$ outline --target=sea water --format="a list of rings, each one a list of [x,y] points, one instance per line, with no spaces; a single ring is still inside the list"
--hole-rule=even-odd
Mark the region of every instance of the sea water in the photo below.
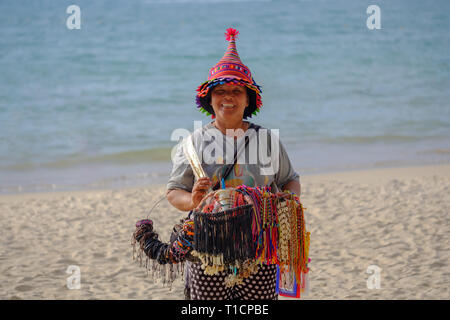
[[[428,2],[407,0],[377,1],[381,29],[368,29],[368,8],[374,1],[203,1],[199,0],[171,1],[132,0],[126,1],[45,1],[0,1],[0,193],[133,186],[166,182],[171,169],[170,154],[176,143],[170,136],[178,127],[193,131],[195,121],[206,123],[212,119],[198,112],[195,103],[195,90],[207,77],[208,71],[223,55],[227,46],[224,33],[228,27],[239,29],[237,48],[243,62],[250,68],[257,83],[262,86],[263,109],[252,121],[267,128],[278,129],[294,166],[301,175],[320,172],[450,162],[450,2],[445,0]],[[66,11],[71,4],[80,8],[79,29],[69,29],[68,24],[71,14]]]

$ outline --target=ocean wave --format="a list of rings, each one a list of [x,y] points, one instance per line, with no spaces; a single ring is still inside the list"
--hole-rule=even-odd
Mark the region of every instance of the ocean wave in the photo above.
[[[446,155],[450,155],[450,149],[441,149],[437,148],[439,149],[423,150],[425,151],[416,152],[419,154],[429,154]]]
[[[323,138],[319,139],[319,142],[330,144],[341,143],[348,144],[367,144],[383,142],[388,143],[415,142],[423,139],[423,137],[413,136],[399,135],[395,135],[387,134],[385,135],[363,136],[351,136],[331,137]]]
[[[68,156],[58,160],[41,163],[24,162],[11,165],[2,166],[1,169],[7,170],[24,171],[40,168],[53,169],[61,169],[94,164],[104,164],[127,165],[131,165],[143,163],[168,162],[171,160],[171,152],[172,148],[164,147],[158,148],[140,150],[135,150],[106,154],[91,156],[76,154]]]

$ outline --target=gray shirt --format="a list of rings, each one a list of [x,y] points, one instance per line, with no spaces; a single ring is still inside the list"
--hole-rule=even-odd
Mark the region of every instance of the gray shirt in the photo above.
[[[196,130],[192,133],[194,147],[201,162],[203,169],[214,185],[221,181],[228,165],[233,164],[236,151],[239,159],[225,181],[226,187],[236,187],[240,185],[253,186],[272,186],[272,191],[276,191],[292,180],[299,180],[299,175],[294,171],[285,149],[278,137],[278,130],[270,130],[252,123],[242,136],[237,138],[223,134],[211,123]],[[191,192],[195,181],[194,173],[183,151],[182,143],[179,143],[175,154],[172,159],[173,167],[167,186],[167,190],[180,189]],[[248,140],[247,145],[244,143]]]

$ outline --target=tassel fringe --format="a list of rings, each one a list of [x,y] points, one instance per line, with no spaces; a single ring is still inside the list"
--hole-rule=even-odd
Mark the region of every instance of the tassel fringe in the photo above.
[[[246,278],[258,270],[259,265],[278,265],[278,286],[281,296],[285,290],[290,291],[295,282],[298,287],[298,293],[307,291],[308,287],[310,232],[306,232],[304,214],[305,209],[296,195],[287,193],[270,193],[270,187],[252,187],[240,186],[235,189],[231,188],[214,191],[207,195],[193,213],[193,219],[184,219],[174,227],[170,243],[166,244],[160,241],[157,234],[153,229],[153,222],[147,219],[138,222],[132,238],[133,252],[133,259],[139,261],[142,267],[145,254],[145,267],[152,276],[162,279],[164,284],[171,284],[183,271],[184,261],[188,260],[200,263],[206,274],[213,275],[225,271],[232,271],[225,281],[229,287],[239,284]],[[151,267],[148,260],[152,261]]]

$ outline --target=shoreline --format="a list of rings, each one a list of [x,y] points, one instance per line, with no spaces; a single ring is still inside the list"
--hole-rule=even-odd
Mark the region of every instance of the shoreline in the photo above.
[[[450,178],[450,164],[430,164],[426,165],[416,165],[375,168],[359,169],[340,171],[321,173],[307,174],[302,177],[311,177],[314,181],[334,179],[351,182],[357,182],[361,183],[365,181],[374,184],[386,183],[389,179],[412,178],[435,175],[442,175],[443,177]],[[375,177],[374,174],[378,174]],[[415,171],[414,173],[410,171]]]
[[[9,170],[4,168],[0,170],[0,195],[9,194],[35,193],[61,191],[119,189],[128,187],[153,186],[166,183],[172,168],[171,161],[150,161],[144,157],[122,159],[119,155],[117,159],[113,156],[102,156],[109,161],[79,163],[67,161],[73,165],[50,167],[44,164],[25,170]],[[289,157],[296,170],[301,176],[342,172],[402,167],[440,165],[450,164],[450,148],[447,143],[431,141],[429,144],[411,145],[411,143],[395,144],[388,144],[378,143],[363,145],[347,144],[331,145],[311,144],[307,143],[289,147]],[[142,155],[138,151],[131,154]]]
[[[360,168],[352,169],[300,174],[300,181],[309,180],[316,181],[334,179],[341,179],[356,182],[363,182],[361,177],[356,177],[359,173],[371,183],[379,183],[389,181],[389,174],[402,178],[415,177],[411,171],[415,169],[419,176],[437,174],[442,174],[446,177],[450,178],[450,164],[445,163],[443,164],[406,165],[399,166],[372,168]],[[37,191],[33,192],[0,193],[0,199],[7,197],[20,197],[54,195],[58,195],[83,194],[93,192],[113,192],[131,190],[138,190],[144,188],[162,188],[167,185],[164,183],[152,183],[140,185],[118,187],[78,188],[71,190]],[[379,173],[376,177],[372,174]]]

